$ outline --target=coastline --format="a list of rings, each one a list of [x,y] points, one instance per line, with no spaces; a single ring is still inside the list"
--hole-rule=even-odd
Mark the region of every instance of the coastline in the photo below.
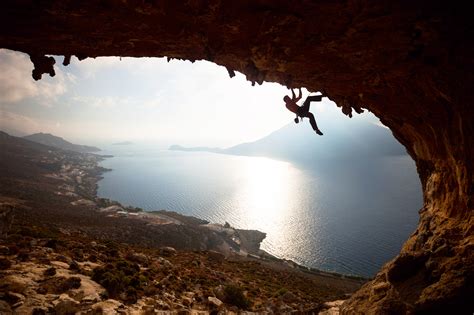
[[[107,170],[98,164],[104,157],[92,154],[80,154],[31,144],[12,137],[0,139],[4,151],[2,168],[9,171],[0,173],[0,277],[4,280],[0,289],[0,306],[5,314],[41,312],[45,313],[105,311],[111,313],[135,314],[155,309],[171,313],[192,311],[207,314],[217,311],[238,313],[243,310],[269,314],[293,312],[297,311],[315,313],[328,307],[324,302],[345,299],[366,281],[328,273],[312,271],[288,261],[284,261],[260,251],[258,246],[265,236],[262,232],[241,230],[168,211],[149,213],[133,207],[124,207],[118,202],[97,197],[97,182]],[[240,300],[236,301],[227,291],[237,293]]]
[[[117,157],[103,161],[101,165],[115,170],[103,175],[104,179],[99,182],[99,196],[117,200],[126,205],[138,206],[147,211],[157,209],[169,209],[222,224],[226,221],[238,228],[255,229],[266,232],[267,236],[261,244],[261,248],[278,257],[290,259],[301,265],[332,272],[369,278],[374,276],[380,268],[394,257],[415,227],[417,203],[420,199],[416,194],[419,181],[408,169],[413,162],[408,156],[386,157],[369,162],[365,165],[345,164],[335,168],[318,163],[304,165],[257,157],[234,156],[201,152],[185,152],[171,151],[145,144],[124,150],[110,150],[111,154],[117,153]],[[365,185],[359,185],[360,178],[364,179]]]
[[[109,218],[132,220],[157,228],[173,225],[185,226],[194,232],[206,234],[212,233],[216,236],[205,243],[201,243],[198,248],[187,248],[192,250],[207,249],[214,250],[228,256],[233,254],[237,255],[258,254],[260,244],[267,234],[259,231],[236,229],[227,225],[213,223],[191,216],[187,216],[174,212],[165,210],[147,211],[137,207],[123,205],[117,201],[97,196],[98,183],[102,178],[102,174],[110,170],[99,165],[99,163],[111,155],[99,155],[91,153],[83,153],[75,159],[70,159],[62,165],[59,171],[44,175],[50,178],[59,180],[63,182],[54,193],[60,196],[65,196],[73,199],[69,204],[76,206],[86,207]],[[215,241],[219,241],[219,245],[214,245]]]
[[[226,222],[223,224],[212,222],[192,216],[182,214],[178,212],[166,210],[166,209],[146,211],[138,207],[130,206],[124,206],[120,202],[106,198],[97,197],[97,189],[94,200],[100,208],[99,211],[106,214],[110,217],[117,217],[128,218],[141,221],[151,225],[162,225],[171,224],[197,226],[200,228],[209,229],[221,235],[225,241],[224,245],[212,249],[223,254],[227,257],[234,255],[242,256],[251,259],[255,259],[272,264],[281,264],[282,266],[309,273],[351,279],[366,281],[370,279],[362,276],[321,270],[316,268],[301,265],[292,260],[280,258],[260,248],[260,244],[266,238],[266,233],[258,230],[247,230],[235,228],[231,226]],[[97,161],[97,167],[107,171],[112,171],[112,169],[103,168],[99,164],[104,158],[113,157],[112,155],[101,155],[102,159]],[[96,185],[102,178],[101,173],[96,178]]]

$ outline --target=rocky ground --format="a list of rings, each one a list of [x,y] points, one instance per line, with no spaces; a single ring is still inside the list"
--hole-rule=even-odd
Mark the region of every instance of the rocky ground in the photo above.
[[[338,302],[326,305],[325,302],[344,299],[362,285],[364,280],[306,269],[291,262],[277,259],[260,251],[257,247],[265,235],[261,232],[238,230],[226,225],[209,224],[202,220],[166,211],[149,214],[134,208],[128,208],[109,200],[97,198],[95,194],[97,180],[103,170],[97,166],[100,157],[56,150],[2,134],[0,140],[2,149],[0,171],[0,314],[179,314],[248,313],[257,312],[262,314],[301,313],[314,313],[337,306]]]
[[[143,248],[107,241],[96,241],[83,234],[62,229],[57,231],[35,227],[15,227],[12,234],[0,242],[0,313],[5,314],[111,314],[115,313],[136,314],[207,314],[215,312],[240,313],[244,311],[274,314],[293,312],[317,313],[321,309],[325,300],[345,298],[347,293],[357,288],[360,282],[329,275],[316,275],[289,268],[278,270],[265,262],[237,257],[226,257],[218,252],[200,251],[180,251],[167,247],[157,249]]]

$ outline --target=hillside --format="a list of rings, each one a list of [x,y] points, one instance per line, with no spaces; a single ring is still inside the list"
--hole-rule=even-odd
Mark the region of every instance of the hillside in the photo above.
[[[91,146],[81,145],[71,143],[60,137],[47,133],[38,133],[22,137],[25,139],[45,145],[65,150],[84,153],[87,152],[96,152],[101,150],[96,147]]]

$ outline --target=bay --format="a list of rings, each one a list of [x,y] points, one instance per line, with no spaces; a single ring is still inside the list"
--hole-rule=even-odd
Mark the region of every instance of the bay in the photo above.
[[[406,155],[381,157],[371,160],[347,162],[339,161],[327,163],[300,164],[260,157],[237,156],[202,152],[188,152],[161,150],[151,146],[128,145],[124,146],[110,146],[105,152],[115,156],[103,161],[102,166],[113,169],[99,182],[98,195],[149,211],[162,209],[171,210],[219,223],[229,222],[235,228],[256,229],[268,234],[261,248],[278,257],[289,259],[303,265],[327,271],[372,277],[382,265],[398,253],[403,243],[415,229],[422,202],[420,184],[413,161]]]

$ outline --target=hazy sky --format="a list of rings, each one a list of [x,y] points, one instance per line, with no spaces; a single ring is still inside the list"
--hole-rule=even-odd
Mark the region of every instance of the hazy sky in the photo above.
[[[121,58],[114,57],[79,60],[73,57],[69,66],[62,66],[62,57],[56,58],[56,76],[52,78],[45,74],[41,81],[34,81],[31,76],[33,66],[27,54],[0,49],[0,129],[18,133],[48,132],[78,143],[104,143],[118,141],[155,141],[185,145],[228,146],[258,139],[292,121],[295,116],[284,107],[282,97],[290,91],[279,84],[269,83],[252,87],[241,73],[230,79],[225,68],[209,62],[167,61],[163,58]],[[317,115],[332,115],[343,123],[347,118],[326,98],[322,103],[312,106],[312,111]],[[371,115],[364,118],[376,122]]]

